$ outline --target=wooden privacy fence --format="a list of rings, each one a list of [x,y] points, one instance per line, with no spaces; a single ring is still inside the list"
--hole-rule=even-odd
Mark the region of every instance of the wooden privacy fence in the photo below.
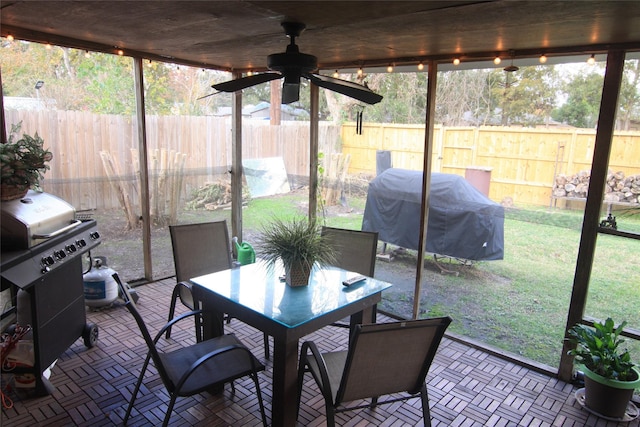
[[[432,165],[433,172],[453,173],[464,176],[474,169],[490,171],[490,184],[489,197],[496,202],[509,201],[520,204],[549,205],[556,176],[561,174],[570,175],[585,171],[590,171],[595,141],[595,130],[581,129],[557,129],[553,128],[533,129],[510,127],[451,127],[435,126]],[[375,174],[377,150],[390,150],[393,167],[422,171],[425,132],[424,125],[364,124],[362,134],[357,134],[355,123],[345,123],[342,128],[343,154],[351,154],[350,174]],[[615,132],[610,159],[610,170],[623,173],[627,176],[640,174],[640,132]]]
[[[5,110],[7,126],[23,121],[22,131],[29,134],[38,133],[53,153],[51,168],[45,175],[43,188],[73,204],[79,211],[100,208],[115,208],[127,203],[131,205],[128,216],[139,215],[138,157],[130,153],[138,148],[136,119],[130,116],[101,115],[84,112],[66,111],[39,111]],[[186,156],[181,166],[183,182],[180,186],[183,197],[189,197],[192,191],[208,182],[222,180],[230,181],[231,155],[231,119],[222,117],[166,116],[146,116],[147,141],[149,150],[150,183],[152,197],[157,196],[152,206],[158,216],[173,215],[177,195],[161,195],[165,190],[163,180],[172,178],[166,175],[171,168],[161,165],[175,153],[182,153]],[[243,124],[243,158],[282,157],[288,174],[293,179],[309,180],[309,122],[284,122],[279,126],[270,126],[268,121],[245,120]],[[339,149],[339,126],[322,122],[319,127],[319,144],[321,152],[332,153]],[[105,164],[112,165],[110,174],[106,173]],[[159,156],[155,167],[153,158],[156,151]],[[106,153],[106,164],[102,161],[101,153]],[[118,166],[118,171],[113,173],[113,165]],[[169,157],[162,161],[162,153]]]
[[[561,174],[569,175],[590,170],[596,131],[581,129],[533,129],[498,127],[436,127],[432,162],[434,171],[464,175],[472,168],[490,169],[489,197],[496,201],[510,200],[519,204],[549,205],[555,177]],[[139,194],[137,156],[130,153],[138,148],[136,121],[132,116],[100,115],[85,112],[5,110],[7,126],[23,121],[22,130],[29,134],[38,132],[54,155],[50,170],[45,174],[44,189],[70,202],[79,210],[120,207],[122,194],[128,194],[132,205],[131,212],[139,216]],[[172,153],[181,153],[185,156],[181,174],[180,195],[169,196],[158,193],[154,204],[158,216],[171,215],[177,200],[191,196],[192,191],[208,182],[221,180],[230,181],[229,171],[231,163],[231,120],[223,117],[148,116],[146,120],[148,147],[151,153],[163,153],[170,158]],[[347,123],[341,126],[321,122],[319,128],[320,151],[325,154],[328,181],[342,178],[345,171],[333,168],[334,153],[342,153],[341,159],[350,159],[347,173],[374,175],[376,171],[376,154],[378,150],[391,151],[393,167],[421,170],[423,162],[424,125],[374,124],[364,123],[362,135],[357,135],[355,123]],[[243,158],[283,157],[288,176],[306,184],[309,166],[309,122],[285,122],[278,126],[271,126],[268,121],[245,120],[243,124]],[[615,135],[610,160],[610,170],[628,175],[640,174],[640,132],[620,132]],[[108,178],[100,152],[109,153],[111,163],[119,165],[119,172]],[[157,178],[157,192],[176,191],[162,188],[163,160],[159,156],[158,171],[150,174]]]

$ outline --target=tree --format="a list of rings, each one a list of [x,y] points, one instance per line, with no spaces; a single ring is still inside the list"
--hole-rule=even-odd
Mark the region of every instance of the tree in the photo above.
[[[1,61],[3,77],[3,92],[5,96],[30,97],[39,97],[47,103],[49,108],[90,111],[105,114],[133,114],[135,110],[135,100],[133,62],[131,58],[108,54],[87,52],[80,50],[20,41],[8,41],[3,38],[1,46],[2,52]],[[199,105],[196,101],[196,88],[188,89],[184,77],[180,73],[174,72],[178,69],[175,65],[159,62],[144,61],[145,103],[148,114],[168,114],[174,112],[179,104],[178,113],[196,113],[200,108],[193,106],[208,105],[207,101]],[[202,87],[202,92],[211,83],[207,73],[195,73],[200,70],[184,66],[184,72],[199,77],[198,85]],[[35,94],[34,85],[37,80],[42,80],[45,85]],[[220,80],[224,79],[223,73],[218,73]]]
[[[449,126],[494,124],[534,126],[548,122],[549,116],[573,126],[592,128],[596,125],[602,87],[602,66],[590,67],[585,66],[572,75],[562,84],[556,66],[521,67],[518,71],[508,73],[500,69],[462,70],[439,72],[436,92],[435,121]],[[135,100],[133,62],[131,58],[59,47],[50,47],[40,44],[2,39],[0,60],[3,76],[4,96],[40,98],[50,108],[91,111],[106,114],[135,114]],[[357,113],[363,112],[365,121],[424,124],[427,98],[427,73],[370,73],[360,77],[355,74],[341,74],[339,78],[364,84],[384,97],[383,102],[370,106],[328,90],[320,89],[320,119],[337,121],[356,120]],[[145,105],[147,114],[213,115],[221,106],[230,106],[231,94],[214,94],[211,84],[231,79],[228,73],[153,61],[144,60]],[[619,104],[618,128],[629,129],[633,121],[640,119],[640,60],[629,60],[626,64]],[[270,83],[249,87],[243,91],[243,105],[271,102]],[[300,100],[292,106],[310,111],[309,81],[301,79]],[[558,109],[554,106],[560,97],[567,99]],[[39,79],[46,83],[37,91],[34,86]]]
[[[582,71],[572,77],[564,86],[564,92],[567,96],[567,101],[561,106],[552,112],[552,117],[556,120],[574,126],[584,128],[594,128],[597,124],[603,81],[603,77],[600,73],[592,72],[586,73],[584,67]]]
[[[230,104],[231,95],[223,93],[216,94],[215,90],[211,87],[213,84],[229,80],[231,78],[229,73],[192,67],[180,66],[164,63],[162,67],[167,70],[167,74],[160,80],[158,73],[153,73],[152,83],[166,87],[164,96],[170,103],[169,112],[173,114],[190,115],[208,115],[215,114],[219,108]],[[144,86],[148,92],[150,87]]]
[[[359,112],[366,112],[365,120],[372,121],[376,121],[375,114],[369,106],[357,100],[326,89],[320,89],[321,99],[324,99],[325,103],[320,105],[326,109],[321,111],[321,116],[324,112],[324,117],[336,123],[346,120],[351,121],[355,121]],[[337,78],[348,81],[352,81],[359,84],[366,84],[371,89],[376,91],[380,80],[376,74],[370,75],[363,75],[359,77],[355,74],[340,74]]]
[[[70,81],[63,57],[66,53],[63,49],[51,46],[47,47],[43,45],[19,41],[10,42],[2,39],[2,54],[0,58],[3,76],[3,96],[38,98],[45,104],[49,103],[51,108],[58,108],[58,98],[68,97],[73,90],[70,86]],[[41,81],[45,84],[39,89],[35,89],[36,81]],[[58,78],[66,82],[61,88],[57,83]],[[60,104],[65,104],[64,98],[59,100]]]
[[[640,119],[640,95],[639,91],[640,79],[640,60],[627,60],[625,63],[624,74],[625,78],[623,79],[619,99],[619,108],[617,116],[617,124],[616,128],[622,130],[630,130],[631,121]]]
[[[381,73],[369,76],[369,87],[383,96],[383,101],[378,104],[366,107],[365,112],[370,121],[393,123],[424,123],[425,119],[427,87],[427,73]]]
[[[135,114],[136,107],[134,87],[133,64],[132,59],[115,55],[93,54],[86,60],[78,64],[78,76],[82,81],[85,92],[84,98],[77,101],[82,102],[81,107],[69,106],[65,109],[84,109],[103,114],[125,114],[130,115]]]
[[[514,125],[533,126],[546,123],[554,106],[558,83],[557,74],[553,66],[529,66],[510,72],[502,70],[492,70],[487,79],[488,96],[490,100],[488,104],[488,117],[504,126]]]
[[[449,126],[454,126],[487,124],[489,113],[492,109],[489,105],[485,90],[488,80],[489,70],[457,70],[438,73],[438,82],[436,92],[436,122]]]

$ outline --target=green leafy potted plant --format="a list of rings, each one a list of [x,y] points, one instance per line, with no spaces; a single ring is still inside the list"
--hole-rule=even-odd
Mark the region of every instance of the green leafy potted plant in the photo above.
[[[575,325],[568,331],[569,341],[576,344],[576,348],[568,352],[576,357],[576,361],[582,365],[585,378],[584,404],[587,409],[603,417],[619,420],[623,419],[635,388],[640,388],[640,371],[631,360],[629,352],[619,347],[625,341],[620,335],[626,325],[626,321],[616,327],[613,319],[609,318],[604,323],[600,322],[595,323],[593,328],[580,324]]]
[[[38,188],[39,181],[44,178],[43,173],[50,168],[47,163],[52,160],[53,156],[49,150],[44,148],[44,141],[36,132],[34,136],[24,134],[17,140],[17,136],[21,128],[21,122],[12,126],[10,134],[7,142],[0,145],[1,191],[0,199],[4,201],[22,198],[30,188]]]
[[[274,219],[260,230],[262,234],[257,246],[257,254],[272,268],[279,259],[282,263],[285,270],[285,282],[292,287],[307,285],[312,267],[316,262],[320,265],[328,265],[335,262],[335,251],[326,240],[321,238],[319,225],[317,221],[304,218],[295,218],[289,221]]]

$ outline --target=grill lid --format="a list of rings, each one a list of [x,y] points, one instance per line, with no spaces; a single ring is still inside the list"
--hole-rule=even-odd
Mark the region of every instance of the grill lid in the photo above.
[[[25,198],[0,203],[1,216],[0,221],[0,226],[2,245],[2,250],[16,250],[30,248],[81,223],[75,220],[75,208],[65,201],[51,194],[29,190]]]

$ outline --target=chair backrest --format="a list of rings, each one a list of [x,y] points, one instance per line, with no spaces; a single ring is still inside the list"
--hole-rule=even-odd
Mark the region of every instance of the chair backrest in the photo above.
[[[152,359],[157,370],[166,388],[172,393],[174,385],[170,380],[154,342],[146,325],[137,309],[136,304],[129,291],[116,272],[112,276],[118,285],[120,291],[120,295],[124,301],[127,308],[134,318],[148,348],[149,352],[147,357]]]
[[[378,232],[373,232],[343,229],[323,226],[321,232],[321,236],[330,242],[336,252],[336,266],[349,271],[353,271],[366,276],[373,277],[375,272],[375,267],[378,239]]]
[[[226,220],[221,221],[169,226],[171,237],[177,282],[187,281],[191,278],[231,268],[232,264],[229,235]]]
[[[424,383],[431,364],[444,334],[451,321],[450,317],[436,318],[375,324],[357,325],[350,343],[342,379],[336,398],[336,404],[354,400],[381,396],[399,392],[418,393]]]

